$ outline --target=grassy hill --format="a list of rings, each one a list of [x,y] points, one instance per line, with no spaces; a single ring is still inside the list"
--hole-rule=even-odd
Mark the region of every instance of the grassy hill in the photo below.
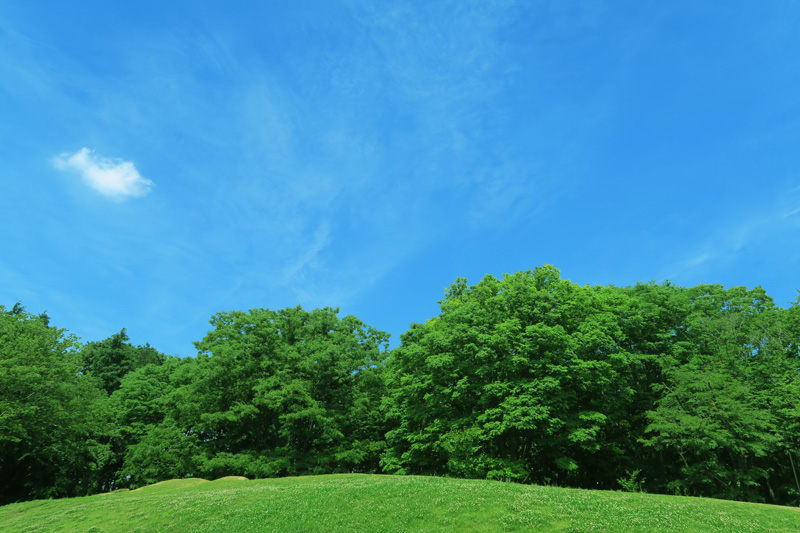
[[[800,509],[708,499],[518,485],[488,481],[352,474],[257,480],[225,478],[214,481],[195,479],[173,480],[134,490],[81,498],[27,502],[0,507],[0,531],[161,531],[244,531],[530,531],[723,531],[800,531]]]

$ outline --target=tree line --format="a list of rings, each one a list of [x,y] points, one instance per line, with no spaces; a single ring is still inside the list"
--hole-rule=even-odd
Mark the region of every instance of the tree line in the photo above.
[[[643,491],[794,505],[800,504],[800,298],[788,308],[778,307],[762,288],[641,283],[628,287],[578,285],[561,278],[558,269],[548,265],[498,278],[487,276],[474,286],[459,278],[445,293],[438,316],[411,325],[396,349],[388,349],[388,335],[332,308],[233,311],[214,314],[208,334],[196,343],[197,357],[166,356],[149,345],[132,345],[124,329],[105,340],[81,344],[75,336],[50,324],[49,316],[29,314],[20,304],[0,311],[0,504],[32,499],[75,496],[135,487],[172,478],[241,475],[251,478],[350,472],[454,476],[595,489]]]

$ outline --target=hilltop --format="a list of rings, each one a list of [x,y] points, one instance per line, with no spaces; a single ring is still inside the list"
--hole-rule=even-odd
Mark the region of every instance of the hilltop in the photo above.
[[[726,531],[797,531],[800,527],[800,509],[711,499],[524,485],[491,481],[428,477],[344,474],[253,480],[226,478],[210,481],[195,478],[167,481],[134,490],[69,499],[24,502],[0,507],[0,531],[237,531],[528,531]]]

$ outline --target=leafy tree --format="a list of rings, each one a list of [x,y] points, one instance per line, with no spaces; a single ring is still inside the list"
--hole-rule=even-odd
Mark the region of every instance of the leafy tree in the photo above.
[[[237,311],[216,314],[212,320],[213,330],[198,344],[201,378],[193,384],[192,395],[196,400],[199,417],[190,429],[198,435],[207,457],[204,468],[211,475],[242,474],[242,464],[248,464],[246,476],[267,476],[373,470],[377,465],[381,445],[380,422],[373,414],[378,409],[382,388],[380,368],[385,357],[386,334],[367,326],[353,316],[338,319],[336,309],[326,308],[307,312],[298,307],[275,311],[255,308],[248,313]]]
[[[446,292],[437,317],[411,326],[391,355],[386,348],[388,335],[332,308],[234,311],[214,314],[211,331],[197,344],[198,358],[166,357],[150,346],[132,346],[124,329],[105,340],[80,346],[75,337],[50,326],[47,314],[31,315],[19,304],[0,315],[0,504],[31,498],[70,496],[188,476],[216,477],[235,474],[257,477],[345,472],[415,473],[686,494],[796,505],[800,497],[800,299],[787,309],[778,308],[763,289],[707,285],[685,288],[668,283],[639,283],[630,287],[575,285],[549,265],[499,278],[488,276],[472,287],[460,277]]]
[[[757,314],[748,329],[747,345],[740,366],[741,379],[751,386],[756,401],[762,410],[768,411],[775,422],[776,445],[757,463],[766,473],[763,482],[762,493],[765,499],[774,503],[800,504],[800,479],[796,462],[797,455],[800,451],[800,349],[797,344],[800,337],[800,299],[787,309],[771,308]]]
[[[724,288],[719,285],[699,285],[682,291],[689,301],[688,313],[676,333],[672,355],[663,360],[666,378],[653,386],[658,396],[657,407],[648,413],[649,423],[647,437],[641,441],[659,454],[660,461],[650,465],[649,479],[660,481],[661,489],[689,494],[755,501],[785,502],[787,497],[789,456],[779,453],[780,442],[796,433],[788,419],[783,418],[800,399],[790,384],[797,373],[796,341],[799,331],[786,320],[790,311],[778,309],[760,286],[749,290],[743,287]],[[782,465],[774,460],[781,455],[786,459]]]
[[[629,305],[625,292],[579,286],[561,278],[557,269],[548,266],[504,276],[502,280],[489,276],[470,288],[462,278],[452,285],[441,304],[442,314],[424,324],[415,324],[402,338],[402,345],[392,353],[389,409],[388,413],[395,426],[387,435],[390,447],[383,459],[385,471],[403,473],[438,473],[604,487],[616,486],[618,464],[628,464],[631,442],[610,441],[608,435],[618,437],[630,430],[630,421],[642,420],[647,404],[642,405],[630,379],[649,363],[648,356],[628,351],[619,311]]]
[[[179,395],[177,389],[194,381],[195,373],[187,381],[184,367],[196,367],[196,360],[192,358],[181,359],[168,356],[163,364],[147,364],[125,375],[120,382],[120,387],[110,396],[109,403],[114,414],[117,433],[112,443],[114,458],[108,467],[107,477],[114,480],[115,486],[128,487],[149,483],[160,472],[174,472],[174,467],[164,467],[165,461],[144,467],[144,458],[153,456],[156,450],[147,450],[148,445],[158,447],[156,436],[173,435],[178,422],[188,417],[182,415],[190,404],[185,395]],[[173,442],[171,446],[172,453],[199,453],[197,448],[189,446],[175,447]],[[180,458],[179,465],[197,464],[199,458]],[[188,418],[195,417],[194,412]]]
[[[197,435],[185,432],[173,420],[169,419],[157,425],[148,425],[146,433],[134,443],[127,447],[119,477],[122,485],[136,487],[170,479],[189,477],[197,475],[199,465],[202,461]]]
[[[143,346],[134,346],[128,343],[129,338],[124,328],[119,332],[104,340],[88,343],[80,349],[81,358],[83,363],[82,372],[92,375],[100,379],[105,390],[110,394],[119,388],[122,378],[134,370],[149,364],[161,364],[166,360],[165,356],[147,344]]]
[[[692,371],[680,369],[674,371],[664,397],[658,401],[658,408],[648,414],[651,422],[646,431],[653,435],[644,442],[648,445],[671,452],[676,456],[681,475],[668,484],[668,488],[681,494],[710,496],[731,499],[758,500],[760,483],[768,473],[758,466],[757,459],[768,455],[776,445],[774,421],[768,410],[760,409],[750,387],[727,374],[716,371]]]
[[[71,496],[90,494],[103,488],[102,469],[109,456],[108,440],[112,431],[109,425],[110,414],[106,408],[105,396],[93,379],[79,374],[80,363],[76,349],[78,345],[76,338],[59,329],[49,326],[47,315],[33,316],[17,304],[10,312],[0,305],[0,477],[3,481],[0,491],[0,504],[36,498]]]

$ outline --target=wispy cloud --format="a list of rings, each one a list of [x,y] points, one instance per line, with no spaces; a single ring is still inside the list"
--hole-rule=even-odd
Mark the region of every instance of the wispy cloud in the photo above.
[[[329,226],[324,223],[317,228],[313,240],[304,250],[300,252],[293,262],[285,267],[283,271],[284,279],[290,283],[294,283],[298,281],[298,277],[302,280],[306,268],[315,266],[316,260],[319,254],[330,244],[329,235]]]
[[[132,162],[119,159],[111,159],[95,155],[93,151],[85,147],[74,153],[63,153],[55,158],[54,165],[57,169],[76,172],[81,176],[85,183],[102,195],[108,197],[121,200],[131,197],[141,197],[149,193],[154,183],[146,178],[142,177]]]
[[[694,267],[702,264],[714,258],[714,254],[710,253],[701,253],[684,261],[684,265],[688,267]]]
[[[692,283],[710,273],[719,278],[721,272],[736,268],[744,270],[741,265],[752,263],[761,264],[764,271],[772,271],[797,264],[800,258],[796,251],[800,242],[799,225],[795,216],[800,210],[791,208],[797,204],[799,191],[795,188],[776,192],[775,197],[755,207],[748,213],[742,213],[736,221],[727,217],[714,220],[707,229],[707,236],[699,241],[684,254],[675,254],[676,260],[665,272],[664,278]]]

